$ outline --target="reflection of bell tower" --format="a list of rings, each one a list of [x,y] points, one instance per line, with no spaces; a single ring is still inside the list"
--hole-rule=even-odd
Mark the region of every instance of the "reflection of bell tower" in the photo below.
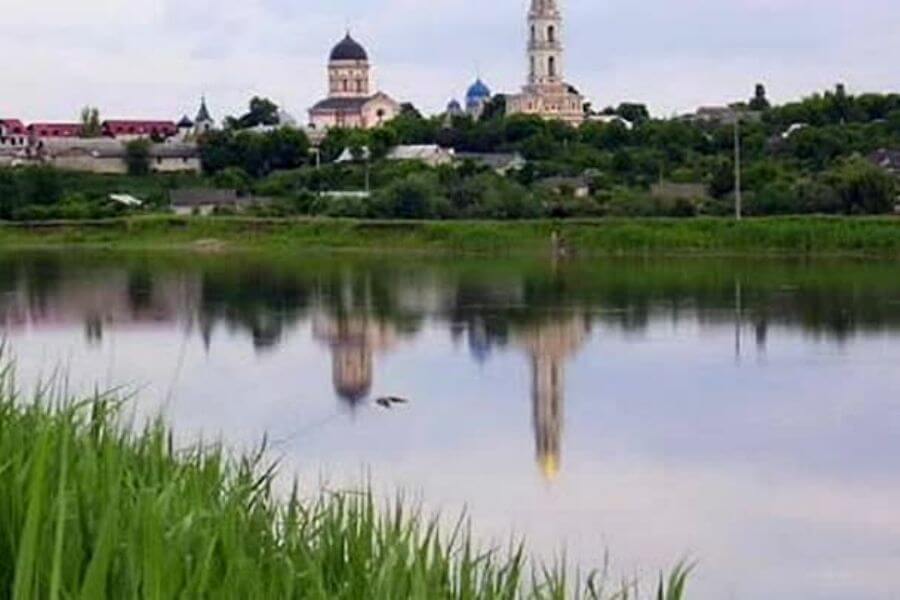
[[[588,323],[579,317],[571,317],[565,320],[539,324],[519,338],[530,354],[532,366],[532,387],[533,421],[537,461],[545,478],[552,480],[556,478],[561,468],[561,445],[564,426],[565,362],[576,353],[584,342],[588,332]]]
[[[547,477],[552,479],[558,474],[561,454],[561,439],[563,426],[564,394],[563,386],[564,366],[556,356],[534,355],[532,359],[532,369],[533,421],[535,433],[536,454],[542,470]]]

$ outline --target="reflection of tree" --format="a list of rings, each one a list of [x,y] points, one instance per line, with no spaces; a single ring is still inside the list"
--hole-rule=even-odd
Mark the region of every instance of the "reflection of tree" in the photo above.
[[[302,318],[308,305],[312,290],[309,281],[273,270],[257,267],[252,269],[240,268],[217,268],[201,272],[202,283],[199,316],[201,332],[208,344],[216,321],[224,321],[231,329],[244,329],[250,333],[255,349],[260,350],[275,348],[281,340],[285,329]]]
[[[491,355],[495,347],[503,347],[508,343],[510,319],[506,315],[512,310],[517,310],[522,303],[522,289],[516,280],[499,283],[495,282],[469,281],[459,281],[450,300],[448,319],[451,323],[451,334],[456,342],[465,332],[471,356],[478,362],[483,364]]]

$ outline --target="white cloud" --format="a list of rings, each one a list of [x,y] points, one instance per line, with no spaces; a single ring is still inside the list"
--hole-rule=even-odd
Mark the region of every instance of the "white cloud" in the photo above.
[[[84,103],[98,104],[107,114],[173,117],[196,108],[197,97],[205,91],[219,114],[238,111],[252,94],[268,94],[299,115],[324,92],[324,57],[348,24],[374,57],[381,84],[389,92],[431,110],[439,109],[451,95],[460,96],[476,72],[481,72],[496,91],[515,91],[524,73],[523,43],[525,0],[488,3],[465,0],[334,0],[324,5],[310,0],[29,0],[0,0],[5,20],[0,25],[0,51],[7,58],[0,112],[28,119],[72,118]],[[757,81],[765,81],[776,98],[791,98],[840,81],[862,89],[897,89],[897,79],[888,59],[900,50],[895,28],[900,19],[900,4],[886,0],[867,0],[853,4],[831,0],[742,0],[726,3],[707,0],[629,2],[625,0],[572,0],[566,4],[569,78],[600,106],[626,100],[646,101],[660,114],[747,96]]]

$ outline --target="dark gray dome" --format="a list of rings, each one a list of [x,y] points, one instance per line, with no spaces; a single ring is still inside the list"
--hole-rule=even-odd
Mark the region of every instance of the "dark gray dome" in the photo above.
[[[333,48],[330,57],[330,61],[340,61],[344,60],[353,61],[367,61],[368,57],[365,49],[347,33],[346,37]]]

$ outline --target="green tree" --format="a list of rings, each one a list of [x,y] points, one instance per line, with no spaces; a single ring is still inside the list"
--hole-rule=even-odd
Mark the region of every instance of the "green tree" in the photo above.
[[[97,138],[102,136],[102,124],[101,124],[99,108],[86,106],[82,110],[80,115],[81,129],[81,135],[86,138]]]
[[[480,118],[481,121],[488,121],[494,119],[501,119],[506,116],[507,106],[506,96],[502,94],[497,94],[490,99],[484,106]]]
[[[378,216],[390,218],[409,219],[429,219],[447,215],[449,211],[449,204],[443,196],[434,176],[414,174],[393,183],[380,192],[376,200],[376,209]]]
[[[824,180],[837,191],[843,206],[843,211],[847,214],[881,214],[891,212],[894,208],[896,188],[896,182],[894,178],[876,166],[861,158],[855,157],[845,161],[824,175]]]
[[[279,124],[279,106],[267,98],[257,97],[253,97],[250,101],[248,107],[248,112],[238,118],[230,117],[226,118],[225,124],[227,129],[250,129],[259,126],[274,126]]]
[[[650,119],[650,114],[646,105],[638,103],[621,103],[614,113],[628,121],[637,125],[644,123]]]
[[[14,213],[20,204],[20,196],[18,182],[12,170],[2,169],[0,172],[0,219],[7,220],[11,219]]]
[[[26,167],[18,173],[19,177],[20,191],[19,198],[22,205],[39,205],[48,206],[57,204],[61,201],[64,192],[60,174],[55,168],[44,166]]]
[[[762,112],[767,110],[772,106],[767,98],[766,89],[763,84],[757,84],[755,90],[754,96],[748,104],[750,110]]]
[[[125,161],[129,175],[140,176],[146,175],[150,173],[150,166],[151,160],[150,156],[151,142],[145,139],[136,139],[127,143],[125,147]]]

